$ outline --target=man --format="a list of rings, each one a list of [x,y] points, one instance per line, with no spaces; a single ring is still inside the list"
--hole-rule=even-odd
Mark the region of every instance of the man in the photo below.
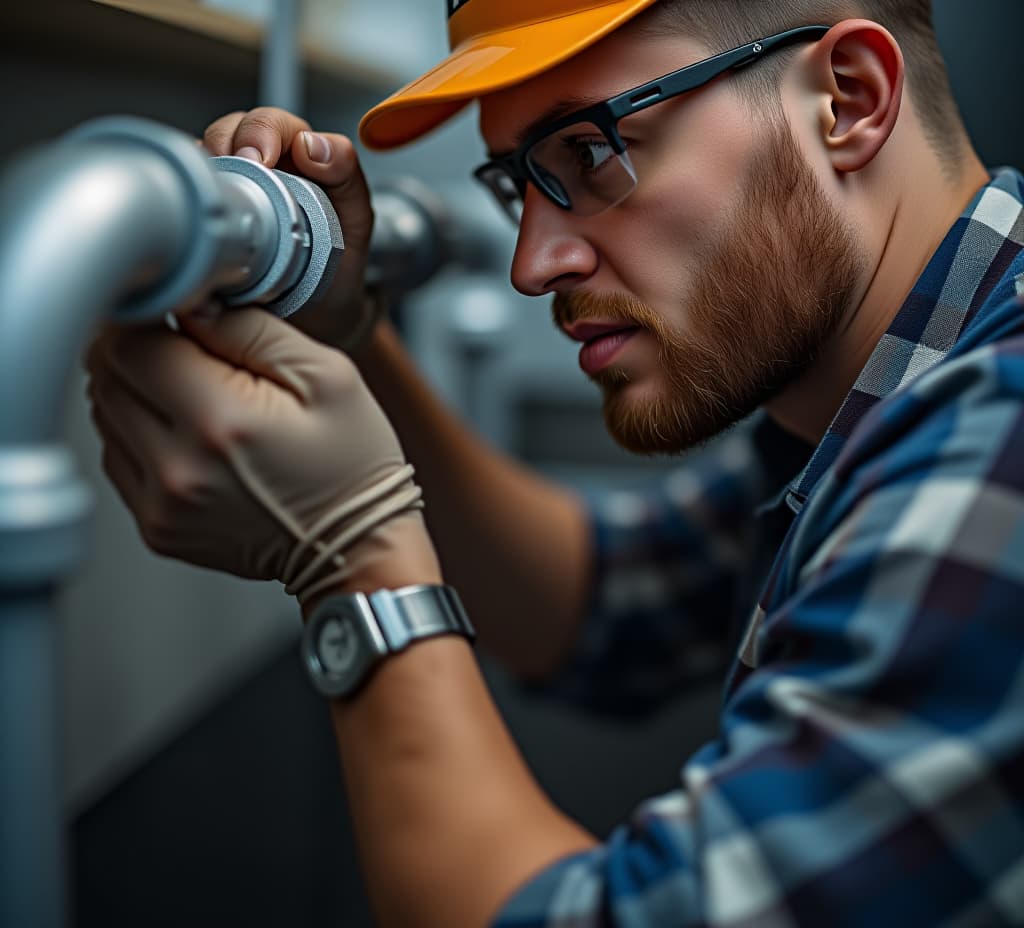
[[[718,737],[685,765],[677,791],[648,802],[603,845],[552,807],[531,780],[483,687],[456,606],[431,589],[428,630],[447,629],[377,660],[370,676],[330,703],[369,892],[381,925],[998,925],[1024,922],[1024,633],[1018,605],[1024,582],[1024,350],[1018,294],[1024,287],[1024,179],[1012,170],[989,176],[970,147],[950,96],[925,0],[517,0],[449,0],[452,57],[364,118],[363,140],[382,149],[417,138],[475,99],[492,161],[478,173],[520,224],[511,280],[523,293],[553,296],[556,325],[583,344],[580,363],[604,391],[607,426],[624,445],[643,453],[683,451],[761,409],[760,417],[649,495],[602,507],[542,482],[478,444],[433,400],[385,323],[348,358],[257,310],[182,319],[183,332],[106,332],[90,353],[91,389],[107,469],[156,551],[247,576],[282,578],[304,604],[313,670],[329,686],[367,653],[358,628],[389,638],[396,596],[379,599],[374,626],[347,620],[354,593],[452,583],[485,644],[523,677],[600,709],[641,711],[680,686],[736,634]],[[206,148],[297,169],[326,187],[344,220],[350,252],[333,316],[300,322],[322,342],[346,344],[346,321],[357,315],[371,213],[352,145],[277,110],[218,119],[206,133]],[[429,534],[420,511],[419,484],[429,505]]]

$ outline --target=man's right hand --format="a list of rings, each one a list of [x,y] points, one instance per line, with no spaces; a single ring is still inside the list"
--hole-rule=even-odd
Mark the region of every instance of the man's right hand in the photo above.
[[[352,142],[345,135],[314,132],[308,122],[280,109],[258,108],[247,112],[234,112],[213,122],[205,131],[202,144],[208,153],[215,156],[231,155],[249,158],[265,166],[304,176],[324,189],[340,219],[344,236],[345,250],[329,294],[319,306],[302,308],[290,321],[306,333],[329,345],[347,348],[353,328],[362,319],[366,297],[364,281],[373,217],[369,191]]]

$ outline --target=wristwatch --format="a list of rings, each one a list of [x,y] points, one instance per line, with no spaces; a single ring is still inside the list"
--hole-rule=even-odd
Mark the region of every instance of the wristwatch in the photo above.
[[[368,677],[373,669],[388,656],[399,652],[420,639],[455,633],[473,641],[476,634],[454,589],[444,585],[417,585],[394,590],[380,590],[371,594],[356,593],[330,596],[317,606],[304,629],[301,647],[304,664],[314,686],[323,695],[334,698],[350,697]]]

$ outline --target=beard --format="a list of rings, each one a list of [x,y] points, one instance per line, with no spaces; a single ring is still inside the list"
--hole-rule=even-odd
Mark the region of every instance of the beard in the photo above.
[[[603,391],[603,413],[610,435],[628,451],[649,455],[679,453],[703,443],[752,413],[805,373],[840,326],[866,262],[857,235],[833,207],[793,139],[787,126],[770,138],[767,152],[744,182],[744,209],[723,238],[695,257],[699,270],[684,309],[685,326],[677,328],[643,302],[626,296],[600,297],[583,293],[557,293],[552,309],[557,326],[588,320],[625,320],[652,334],[659,346],[659,369],[665,381],[652,396],[630,395],[631,377],[624,368],[608,367],[592,377]]]

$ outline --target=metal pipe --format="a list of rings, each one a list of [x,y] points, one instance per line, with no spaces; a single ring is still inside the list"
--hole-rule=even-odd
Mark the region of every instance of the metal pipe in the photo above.
[[[127,149],[107,143],[86,142],[47,150],[14,171],[0,193],[0,396],[6,398],[0,426],[0,445],[31,445],[54,440],[67,378],[90,331],[111,308],[163,280],[182,258],[190,217],[184,187],[171,167],[156,153],[143,148]]]
[[[304,181],[287,181],[252,163],[228,158],[215,167],[184,134],[140,120],[107,120],[94,123],[15,165],[0,185],[0,601],[0,911],[0,925],[56,927],[64,923],[66,903],[57,781],[53,600],[59,583],[80,563],[91,496],[57,438],[63,394],[82,347],[100,319],[113,315],[126,320],[154,320],[173,308],[200,302],[222,288],[226,300],[266,297],[285,314],[324,291],[340,246],[340,228],[331,208]],[[320,210],[321,227],[313,243],[310,223]]]
[[[66,905],[58,784],[52,605],[57,583],[78,563],[90,494],[76,476],[68,454],[55,443],[66,380],[89,333],[111,307],[161,281],[180,262],[188,229],[188,203],[179,179],[160,155],[141,147],[118,150],[109,143],[85,141],[46,150],[13,169],[0,190],[0,396],[4,397],[0,421],[0,754],[4,759],[0,785],[0,925],[63,925]]]
[[[88,124],[15,166],[0,182],[0,759],[0,926],[60,926],[66,909],[57,780],[52,603],[59,584],[81,561],[91,496],[56,437],[67,380],[93,327],[107,315],[126,321],[156,321],[169,310],[186,311],[215,295],[228,305],[260,304],[283,316],[326,296],[343,246],[339,221],[322,190],[307,181],[236,158],[207,159],[186,135],[144,120],[113,118]],[[422,282],[448,257],[438,212],[407,191],[393,190],[382,214],[370,276],[381,289],[396,291]]]
[[[0,907],[0,924],[7,926],[57,926],[65,923],[67,903],[65,896],[65,852],[58,791],[57,734],[54,724],[56,691],[53,666],[54,636],[48,597],[39,595],[5,598],[0,623],[0,728],[3,732],[3,761],[0,765]]]
[[[299,31],[300,17],[300,0],[273,0],[270,14],[266,27],[261,62],[261,75],[260,98],[262,105],[278,107],[298,115],[302,114],[304,93]]]

